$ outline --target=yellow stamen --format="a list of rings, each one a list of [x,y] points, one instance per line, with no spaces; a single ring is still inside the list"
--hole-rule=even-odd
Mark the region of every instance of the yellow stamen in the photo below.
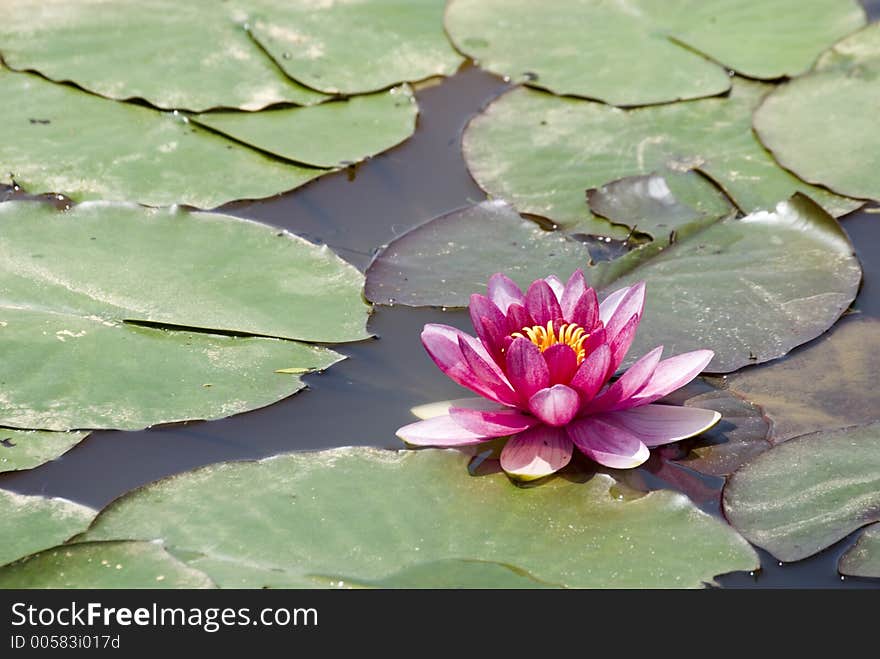
[[[570,323],[562,324],[556,331],[553,326],[553,321],[548,321],[546,327],[538,325],[524,328],[519,332],[511,333],[511,338],[526,338],[539,347],[542,352],[551,346],[557,344],[563,344],[568,346],[575,352],[578,364],[582,363],[586,356],[584,344],[590,333],[576,323]]]

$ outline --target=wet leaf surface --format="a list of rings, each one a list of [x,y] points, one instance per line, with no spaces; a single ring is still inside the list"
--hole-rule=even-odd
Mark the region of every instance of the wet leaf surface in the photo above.
[[[754,114],[754,126],[758,136],[780,163],[806,181],[855,197],[880,200],[880,183],[876,174],[876,155],[880,149],[880,128],[878,124],[876,108],[880,107],[880,24],[875,23],[840,42],[822,56],[813,71],[778,88],[763,101]]]
[[[207,576],[175,559],[158,544],[145,542],[110,542],[106,543],[87,543],[55,547],[0,568],[0,589],[83,589],[178,589],[215,588]]]
[[[47,432],[20,430],[0,428],[0,472],[15,471],[33,468],[57,458],[72,448],[86,437],[89,433],[79,432]]]
[[[169,552],[208,574],[219,586],[242,585],[236,574],[241,565],[250,586],[309,582],[319,587],[338,574],[362,584],[400,578],[400,574],[438,561],[475,560],[508,565],[544,583],[568,586],[697,587],[721,572],[753,569],[758,563],[752,549],[728,527],[697,509],[682,495],[665,490],[634,498],[615,498],[610,491],[615,482],[610,476],[597,475],[584,484],[557,478],[533,488],[518,488],[500,474],[472,478],[466,470],[467,457],[452,451],[384,451],[350,448],[317,453],[285,455],[255,463],[220,464],[171,478],[131,493],[106,509],[84,539],[161,539]],[[478,578],[482,586],[502,576],[501,585],[510,585],[510,575],[495,567],[479,573],[472,568],[445,586],[473,584]],[[256,477],[265,485],[257,490],[251,486]]]
[[[625,2],[604,2],[600,0],[561,0],[550,6],[525,0],[453,0],[446,11],[446,28],[457,47],[491,71],[563,95],[582,96],[621,106],[645,105],[722,94],[730,85],[725,67],[752,78],[772,79],[804,72],[822,50],[865,23],[864,12],[855,0],[777,0],[771,4],[760,0],[732,2],[629,0]]]
[[[839,565],[839,571],[843,574],[850,576],[880,578],[880,523],[876,523],[867,527],[859,537],[857,541],[841,558]]]
[[[861,204],[806,184],[779,166],[752,134],[751,111],[771,86],[736,78],[730,97],[707,99],[627,111],[584,100],[561,98],[526,88],[517,88],[499,97],[471,121],[464,135],[463,148],[468,167],[478,184],[492,196],[509,201],[519,212],[546,217],[570,231],[625,239],[629,231],[592,215],[584,204],[584,189],[596,188],[620,178],[655,173],[698,171],[719,185],[744,213],[767,209],[798,191],[807,194],[837,217],[856,208]],[[670,177],[666,180],[675,198],[703,214],[712,215],[718,207],[718,190],[704,177]]]
[[[766,549],[782,561],[796,561],[817,553],[860,527],[880,519],[880,423],[804,435],[777,446],[749,462],[731,477],[723,493],[724,512],[730,522],[753,543]]]

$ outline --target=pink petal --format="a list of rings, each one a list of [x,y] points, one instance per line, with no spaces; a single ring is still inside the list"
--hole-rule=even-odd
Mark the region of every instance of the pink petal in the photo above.
[[[525,297],[525,307],[537,325],[546,326],[549,321],[555,321],[562,317],[561,308],[555,294],[549,285],[545,280],[540,279],[533,282],[527,291]]]
[[[592,400],[606,381],[611,357],[611,353],[608,345],[602,344],[587,355],[570,382],[570,386],[576,389],[580,395],[582,402],[586,403]]]
[[[598,327],[592,330],[589,335],[583,346],[586,355],[589,355],[601,346],[607,344],[606,340],[607,336],[604,328]]]
[[[600,464],[617,469],[633,468],[645,462],[650,454],[646,445],[630,432],[616,427],[595,417],[586,417],[567,425],[566,430],[573,443],[586,455]]]
[[[459,346],[463,357],[475,376],[480,382],[482,387],[487,388],[493,395],[489,397],[507,405],[516,405],[518,401],[516,393],[499,367],[491,358],[487,359],[476,351],[474,347],[477,342],[466,340],[465,336],[458,336]]]
[[[531,327],[535,325],[534,321],[523,306],[519,304],[511,304],[507,311],[507,327],[509,333],[520,331],[525,328]]]
[[[611,350],[611,359],[609,363],[609,370],[606,377],[610,378],[615,373],[620,365],[623,361],[633,341],[640,322],[640,316],[635,315],[623,326],[614,338],[609,341],[609,346]],[[612,336],[606,332],[606,337]]]
[[[492,438],[480,435],[467,430],[460,426],[448,415],[444,415],[425,420],[416,422],[398,429],[396,435],[409,445],[423,446],[453,447],[470,445],[480,443]]]
[[[721,414],[715,411],[692,407],[653,404],[640,407],[601,414],[593,417],[637,437],[649,447],[653,447],[677,441],[700,434],[714,425],[720,420]]]
[[[572,453],[572,444],[562,429],[543,426],[538,426],[513,437],[507,442],[501,453],[501,466],[508,475],[521,480],[532,480],[549,475],[563,468],[569,463]]]
[[[570,322],[576,323],[589,332],[596,328],[599,322],[599,315],[598,303],[595,291],[591,288],[585,291],[581,296],[568,306],[563,303],[562,308],[565,319]]]
[[[629,292],[630,287],[624,287],[613,292],[606,297],[599,305],[600,320],[606,325],[615,312],[624,296]]]
[[[645,405],[653,402],[680,388],[695,378],[711,361],[714,356],[714,352],[710,350],[697,350],[672,357],[660,362],[651,378],[645,386],[630,402],[634,405]]]
[[[421,334],[422,343],[431,358],[444,373],[455,382],[481,395],[501,403],[513,404],[513,397],[504,394],[504,387],[493,387],[491,383],[483,380],[476,374],[465,358],[459,344],[459,338],[463,338],[468,345],[492,368],[493,360],[480,342],[457,329],[445,325],[427,324]],[[498,380],[503,380],[503,374],[496,364]]]
[[[562,384],[558,384],[551,387],[539,390],[529,399],[529,410],[542,421],[550,426],[563,426],[570,422],[578,412],[580,404],[580,398],[575,390]]]
[[[544,279],[550,287],[557,299],[557,301],[561,301],[562,296],[565,288],[564,284],[561,281],[556,275],[550,275]]]
[[[489,437],[497,437],[515,434],[521,432],[538,424],[539,420],[531,416],[509,408],[496,408],[492,410],[483,410],[468,408],[451,407],[448,415],[462,428],[478,435]]]
[[[487,297],[473,293],[470,299],[469,311],[473,326],[478,336],[495,360],[500,359],[503,340],[508,334],[506,316]]]
[[[562,295],[560,297],[560,302],[563,312],[563,317],[572,322],[576,322],[570,317],[569,313],[579,299],[588,288],[586,282],[582,269],[576,269],[571,276],[565,285]]]
[[[508,379],[520,397],[521,403],[526,403],[538,390],[546,388],[549,384],[549,370],[539,348],[530,341],[524,338],[515,338],[506,351],[506,370]]]
[[[592,401],[585,411],[591,413],[614,410],[618,404],[628,401],[631,397],[640,392],[650,379],[659,363],[663,348],[659,346],[648,353],[635,362],[628,370],[603,393]]]
[[[496,273],[489,278],[488,285],[488,297],[499,309],[502,313],[506,313],[510,305],[514,303],[522,305],[524,301],[524,296],[519,286],[508,277],[500,273]]]
[[[609,340],[613,341],[617,334],[630,320],[634,316],[641,316],[643,312],[645,299],[645,290],[646,286],[644,282],[639,282],[628,289],[622,297],[611,315],[609,319],[602,318]]]
[[[549,371],[550,384],[569,384],[573,376],[578,369],[577,357],[573,349],[567,345],[563,344],[555,344],[546,349],[542,354],[547,364]]]

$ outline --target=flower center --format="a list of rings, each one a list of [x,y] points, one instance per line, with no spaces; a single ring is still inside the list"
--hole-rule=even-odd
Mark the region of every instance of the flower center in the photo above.
[[[558,329],[554,328],[553,321],[548,321],[546,327],[538,325],[525,328],[509,335],[513,338],[527,338],[543,352],[552,345],[561,344],[569,346],[575,353],[578,366],[584,361],[586,354],[584,343],[590,335],[584,328],[575,323],[565,323],[560,325]]]

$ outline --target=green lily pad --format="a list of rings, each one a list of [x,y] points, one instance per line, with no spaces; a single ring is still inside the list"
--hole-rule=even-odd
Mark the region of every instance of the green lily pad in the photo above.
[[[412,91],[405,85],[387,91],[304,108],[286,108],[255,113],[235,112],[213,112],[192,117],[193,121],[241,142],[286,159],[313,166],[330,168],[349,165],[372,156],[404,141],[414,133],[418,109]]]
[[[463,138],[463,149],[469,170],[479,185],[490,195],[507,200],[520,212],[546,217],[567,230],[625,239],[629,229],[613,225],[592,215],[584,203],[584,189],[598,187],[619,178],[656,173],[697,171],[705,176],[665,177],[675,198],[709,216],[718,205],[718,190],[704,178],[713,180],[744,213],[769,208],[798,191],[806,193],[837,217],[858,207],[860,203],[807,184],[780,167],[752,134],[751,112],[771,86],[736,78],[730,97],[708,99],[626,111],[595,102],[559,97],[522,87],[503,94],[470,122]]]
[[[524,220],[506,203],[499,201],[488,201],[438,217],[402,235],[380,252],[367,269],[365,293],[367,299],[379,304],[401,304],[413,306],[466,306],[472,293],[483,291],[490,276],[503,266],[506,274],[525,286],[535,279],[554,274],[566,278],[574,269],[586,266],[591,258],[586,245],[560,232],[546,231],[533,222]]]
[[[746,464],[731,477],[723,493],[723,504],[726,518],[752,542],[766,549],[782,561],[796,561],[815,554],[862,526],[880,520],[880,423],[804,435],[777,446]]]
[[[535,589],[559,587],[554,585],[540,582],[521,570],[506,565],[484,561],[449,559],[411,566],[380,580],[360,582],[356,580],[346,579],[336,579],[336,587],[359,587],[411,589],[416,588],[472,588],[477,589],[486,588]],[[329,585],[333,585],[332,578]]]
[[[86,437],[89,433],[79,432],[46,432],[0,428],[0,473],[4,472],[30,469],[55,459],[72,448]]]
[[[288,79],[251,39],[246,28],[247,13],[240,3],[227,4],[209,0],[120,0],[109,3],[92,0],[67,0],[60,2],[21,0],[4,8],[3,20],[0,24],[0,52],[9,67],[19,70],[35,70],[55,81],[74,81],[79,87],[116,100],[140,98],[160,108],[200,111],[216,107],[256,110],[284,101],[302,105],[320,102],[328,97]]]
[[[852,576],[880,578],[880,523],[876,523],[867,527],[853,546],[840,559],[838,569],[842,574]]]
[[[672,245],[656,241],[642,246],[613,261],[599,263],[584,270],[589,281],[605,295],[618,288],[644,280],[648,285],[646,309],[631,353],[631,360],[662,344],[669,355],[707,347],[717,353],[707,370],[727,373],[745,366],[775,359],[827,330],[855,299],[862,273],[848,238],[837,222],[807,197],[797,195],[772,212],[761,211],[740,219],[730,217],[713,223],[708,219],[680,228]],[[506,272],[522,285],[554,272],[565,280],[576,267],[582,267],[585,256],[559,250],[568,245],[564,233],[541,233],[542,247],[534,250],[522,238],[522,220],[497,201],[430,221],[395,241],[379,254],[367,274],[367,296],[375,301],[466,306],[472,293],[483,291],[486,279],[493,272]]]
[[[762,0],[729,1],[683,0],[659,3],[654,0],[629,0],[620,3],[597,0],[559,0],[550,6],[525,0],[452,0],[446,12],[445,26],[457,48],[479,62],[483,68],[558,94],[586,97],[621,106],[645,105],[715,95],[726,91],[731,86],[724,66],[753,78],[772,79],[800,73],[808,68],[822,50],[865,23],[865,14],[856,0],[778,0],[770,4]]]
[[[87,528],[97,513],[91,508],[62,499],[17,494],[4,490],[0,490],[0,503],[4,512],[0,519],[0,534],[3,538],[3,542],[0,546],[0,565],[4,565],[23,557],[59,544]]]
[[[356,2],[315,2],[311,0],[245,0],[250,9],[251,31],[254,37],[289,76],[310,88],[328,93],[357,94],[380,90],[402,82],[419,80],[440,75],[452,75],[462,62],[461,56],[453,50],[443,31],[444,0],[419,0],[415,2],[400,2],[396,0],[360,0]]]
[[[179,588],[196,589],[215,587],[206,575],[180,562],[155,543],[141,542],[110,542],[106,543],[88,543],[60,546],[41,552],[0,568],[0,589],[60,589],[92,588],[109,589],[132,588],[165,589]]]
[[[726,377],[725,384],[732,392],[760,406],[772,421],[771,440],[776,444],[806,433],[868,423],[880,419],[880,393],[876,385],[877,374],[880,370],[880,360],[876,351],[867,347],[875,344],[880,328],[880,321],[852,316],[843,320],[832,331],[776,363],[735,373]]]
[[[311,580],[313,586],[327,585],[334,575],[363,584],[386,582],[439,561],[464,560],[506,565],[544,583],[578,587],[697,587],[721,572],[755,569],[759,563],[753,549],[728,526],[697,509],[684,495],[663,490],[633,499],[618,499],[610,493],[615,480],[599,474],[585,484],[554,478],[536,488],[517,488],[502,474],[471,478],[465,467],[468,458],[455,451],[428,450],[395,452],[364,448],[345,448],[324,452],[291,454],[251,463],[218,464],[140,488],[109,505],[82,540],[161,539],[168,551],[185,562],[193,561],[220,586],[241,584],[234,576],[238,565],[252,580],[259,573],[263,587]],[[462,577],[468,583],[511,585],[510,575],[493,567],[482,572],[471,566]],[[406,582],[408,586],[426,586],[421,577]]]
[[[108,203],[83,203],[62,214],[46,204],[25,201],[0,204],[0,281],[5,292],[0,309],[0,355],[6,368],[0,396],[0,423],[7,426],[51,430],[98,428],[135,429],[164,422],[224,417],[272,403],[304,387],[297,375],[275,373],[280,369],[322,370],[342,358],[328,349],[275,339],[219,335],[220,331],[329,342],[364,339],[368,307],[362,302],[360,274],[329,251],[271,227],[227,216]]]
[[[834,46],[819,62],[813,72],[785,84],[766,97],[754,114],[754,128],[761,140],[780,163],[804,180],[853,197],[880,200],[880,183],[876,175],[876,155],[880,148],[880,128],[876,119],[877,109],[880,105],[880,24],[874,23]]]

